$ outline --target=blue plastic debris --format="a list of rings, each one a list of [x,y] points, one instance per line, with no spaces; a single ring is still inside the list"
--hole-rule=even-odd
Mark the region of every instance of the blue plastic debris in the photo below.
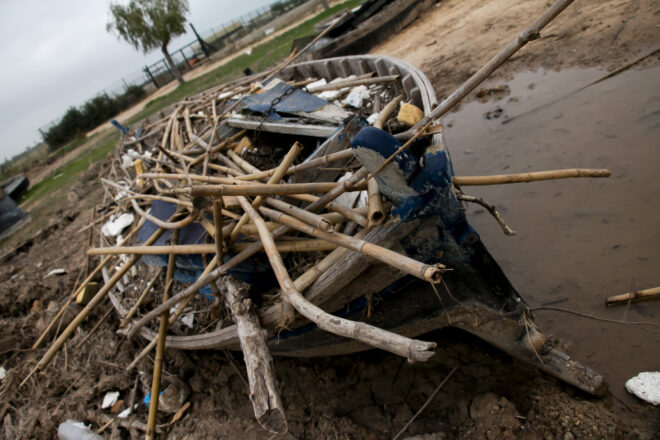
[[[248,109],[254,112],[265,114],[269,111],[268,118],[278,120],[282,118],[276,112],[288,113],[301,112],[312,112],[328,104],[328,102],[313,95],[299,89],[295,89],[286,83],[282,82],[277,84],[270,89],[262,93],[248,96],[242,99],[243,108]],[[271,107],[271,104],[279,98],[280,100]]]
[[[117,120],[113,119],[110,121],[112,125],[120,131],[123,135],[127,133],[130,129],[127,127],[122,126]]]
[[[143,402],[147,407],[148,408],[149,408],[151,399],[151,391],[149,391],[145,397],[144,396]],[[162,397],[163,391],[160,391],[159,394],[159,399],[161,395]]]

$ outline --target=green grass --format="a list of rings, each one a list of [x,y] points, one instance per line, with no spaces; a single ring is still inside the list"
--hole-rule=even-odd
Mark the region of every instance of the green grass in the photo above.
[[[254,47],[250,55],[244,53],[223,65],[206,74],[185,83],[169,94],[155,99],[149,102],[142,111],[130,118],[127,123],[130,125],[150,116],[168,106],[177,102],[187,96],[198,93],[216,85],[241,77],[244,69],[248,67],[255,72],[260,72],[272,66],[287,56],[290,52],[292,43],[295,39],[315,34],[314,26],[324,20],[344,9],[356,7],[360,4],[360,0],[350,0],[335,6],[327,10],[274,38]]]
[[[83,154],[60,168],[43,180],[29,189],[20,201],[21,206],[30,203],[57,189],[70,186],[81,172],[87,169],[92,163],[102,159],[110,152],[114,149],[119,138],[118,134],[113,133],[107,135],[102,138],[93,146]]]

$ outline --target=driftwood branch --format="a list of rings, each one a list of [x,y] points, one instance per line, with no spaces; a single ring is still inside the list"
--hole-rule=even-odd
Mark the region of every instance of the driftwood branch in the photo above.
[[[457,190],[457,199],[463,201],[474,203],[478,204],[486,209],[496,220],[502,229],[505,235],[511,236],[517,233],[509,227],[504,221],[501,215],[494,206],[486,202],[481,198],[476,197],[467,195]]]
[[[218,283],[226,302],[234,318],[247,371],[251,399],[256,418],[263,428],[274,433],[283,433],[287,431],[287,424],[284,410],[277,389],[277,382],[273,366],[273,361],[266,340],[266,332],[261,326],[252,301],[247,294],[248,286],[240,281],[230,276],[226,276]]]

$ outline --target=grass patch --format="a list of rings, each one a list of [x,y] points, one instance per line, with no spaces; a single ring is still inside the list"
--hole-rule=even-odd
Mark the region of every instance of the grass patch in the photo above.
[[[255,72],[260,72],[272,66],[287,56],[290,52],[292,43],[295,39],[315,34],[314,27],[315,25],[342,10],[360,5],[361,0],[350,0],[335,6],[327,10],[274,38],[253,48],[250,55],[244,53],[225,64],[199,77],[185,83],[167,95],[155,99],[147,103],[143,110],[128,120],[128,125],[135,123],[190,95],[201,92],[215,85],[230,81],[243,76],[243,70],[248,67]]]
[[[114,149],[119,138],[118,134],[112,133],[99,140],[97,144],[93,146],[87,151],[75,159],[60,168],[42,181],[28,189],[28,190],[19,202],[21,205],[25,205],[36,200],[53,191],[66,186],[70,186],[79,173],[87,169],[92,163],[102,159],[110,152]]]

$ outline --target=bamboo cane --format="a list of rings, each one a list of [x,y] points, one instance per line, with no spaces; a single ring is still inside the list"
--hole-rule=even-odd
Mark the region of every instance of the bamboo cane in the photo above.
[[[237,182],[237,179],[233,178],[214,177],[210,176],[204,176],[193,174],[185,175],[187,174],[163,173],[145,173],[139,176],[142,178],[149,179],[158,179],[181,180],[190,180],[204,182],[208,183],[225,184],[232,184]]]
[[[415,276],[423,280],[433,283],[438,283],[442,281],[441,272],[444,266],[440,264],[432,265],[428,265],[417,261],[411,258],[375,244],[336,232],[332,233],[328,233],[312,227],[290,216],[268,208],[262,207],[259,211],[271,219],[305,233],[364,254],[372,257],[395,268]]]
[[[245,198],[238,198],[241,205],[253,222],[259,229],[262,242],[285,299],[301,314],[324,330],[342,336],[382,349],[415,361],[426,361],[435,354],[431,350],[436,347],[435,343],[413,340],[364,323],[351,321],[329,314],[318,307],[310,303],[299,293],[289,275],[279,253],[277,252],[272,235],[267,229],[264,221]]]
[[[372,228],[383,223],[385,219],[385,213],[383,208],[382,199],[376,179],[369,179],[367,188],[368,194],[368,227]],[[399,105],[399,104],[403,99],[403,95],[399,95],[388,103],[378,115],[377,119],[374,123],[374,127],[378,128],[382,130],[384,125]]]
[[[176,230],[180,229],[192,223],[196,220],[197,216],[197,212],[193,208],[193,212],[190,215],[183,219],[179,221],[175,222],[167,222],[159,219],[141,209],[135,200],[131,199],[130,201],[132,205],[135,212],[143,218],[150,221],[158,226],[163,229]]]
[[[605,300],[605,305],[609,307],[615,305],[625,304],[629,302],[635,302],[645,300],[656,299],[660,299],[660,287],[654,287],[656,288],[651,288],[622,294],[609,297]]]
[[[265,198],[266,203],[280,211],[288,214],[308,224],[327,232],[333,232],[333,226],[331,222],[321,216],[302,209],[290,204],[274,198]]]
[[[141,257],[136,255],[130,258],[96,294],[53,343],[37,364],[20,385],[25,384],[31,375],[38,370],[46,367],[75,330],[87,317],[91,312],[105,297],[112,288],[128,271]],[[166,230],[159,227],[145,243],[145,245],[152,245]]]
[[[321,165],[326,165],[336,161],[344,160],[354,157],[351,148],[344,150],[314,159],[312,159],[297,165],[288,168],[285,175],[290,175],[297,172],[317,167]],[[272,176],[276,170],[274,167],[273,169],[245,175],[236,178],[245,181],[260,180]]]
[[[241,168],[248,173],[259,173],[262,171],[257,168],[241,157],[235,152],[229,148],[227,151],[227,156],[237,164]]]
[[[401,76],[397,75],[388,75],[386,76],[381,76],[372,78],[358,79],[348,79],[327,84],[315,86],[307,87],[307,91],[310,93],[318,93],[323,91],[334,90],[349,87],[353,87],[361,85],[376,84],[384,83],[396,81]]]
[[[572,178],[590,178],[611,177],[611,171],[607,169],[563,169],[561,170],[553,170],[533,172],[510,174],[483,176],[454,176],[453,181],[454,185],[461,186],[476,186],[491,185],[549,180]]]
[[[221,266],[224,260],[223,251],[223,241],[222,218],[222,197],[219,197],[214,200],[213,207],[214,226],[215,230],[214,238],[215,242],[215,248],[217,263],[217,267]]]
[[[339,214],[363,227],[367,227],[368,223],[368,219],[364,216],[368,213],[368,208],[361,213],[360,208],[355,209],[347,207],[339,203],[333,201],[326,204],[326,208]],[[319,197],[309,194],[290,194],[288,197],[313,203],[320,199]]]
[[[377,181],[374,179],[370,179],[367,181],[368,203],[368,228],[372,228],[383,223],[386,217],[384,212],[382,200]]]
[[[269,179],[267,185],[277,184],[282,178],[287,170],[303,149],[303,145],[296,141],[285,156],[273,175]],[[247,223],[248,219],[247,214],[244,214],[238,222],[231,233],[229,238],[229,242],[232,243],[236,240],[240,231],[240,227]],[[258,195],[252,203],[253,208],[257,208],[262,205],[264,201],[264,197]],[[259,171],[258,169],[254,168],[254,170]]]
[[[87,251],[88,255],[166,255],[170,254],[183,255],[217,253],[217,246],[214,242],[207,244],[173,245],[149,246],[133,246],[92,248]],[[337,246],[324,240],[298,240],[294,241],[285,241],[277,242],[277,247],[280,252],[301,252],[322,251],[335,249]],[[239,252],[248,248],[253,243],[243,242],[232,244],[231,249]],[[270,226],[269,230],[273,230]]]
[[[168,323],[169,311],[165,311],[161,316],[156,353],[153,371],[151,393],[151,399],[149,409],[147,426],[146,439],[153,440],[156,426],[162,370],[163,356],[165,348],[165,339],[168,327]],[[174,277],[176,254],[169,254],[166,276],[166,286],[163,293],[163,302],[167,301]],[[174,245],[178,244],[179,230],[173,230],[171,242]]]

